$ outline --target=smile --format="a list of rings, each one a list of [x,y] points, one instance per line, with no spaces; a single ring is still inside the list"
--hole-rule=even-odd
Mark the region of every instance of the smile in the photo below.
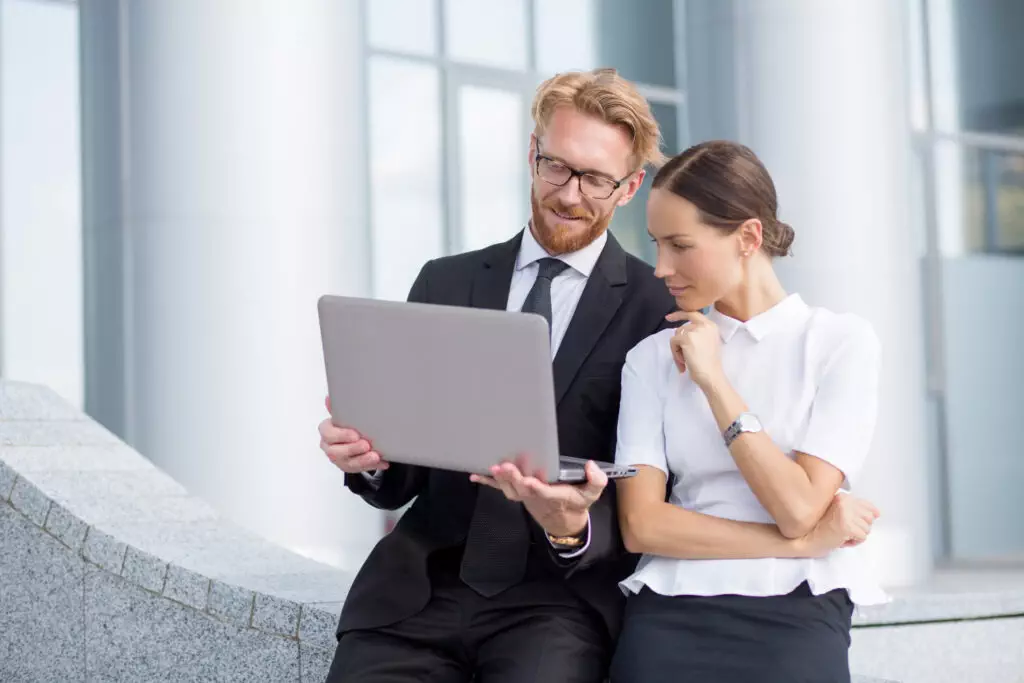
[[[553,209],[549,209],[551,212],[561,219],[569,221],[574,221],[583,220],[583,216],[575,216],[563,214]]]

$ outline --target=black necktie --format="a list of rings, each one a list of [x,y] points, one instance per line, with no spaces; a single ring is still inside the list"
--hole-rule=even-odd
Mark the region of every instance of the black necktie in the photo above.
[[[539,268],[536,280],[525,300],[522,308],[523,312],[538,313],[546,319],[550,330],[552,322],[551,288],[553,279],[570,266],[564,262],[554,258],[543,258],[538,262]]]
[[[528,558],[530,537],[521,503],[509,501],[501,491],[480,485],[472,519],[467,537],[460,573],[462,580],[482,596],[491,597],[522,581]],[[541,314],[547,321],[550,329],[552,321],[551,292],[552,280],[569,266],[565,262],[552,258],[540,259],[537,278],[523,304],[522,311]]]

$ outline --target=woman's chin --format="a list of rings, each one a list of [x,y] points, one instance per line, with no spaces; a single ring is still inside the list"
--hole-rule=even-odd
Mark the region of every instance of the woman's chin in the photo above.
[[[700,311],[711,304],[702,302],[700,297],[694,296],[693,292],[688,289],[686,291],[674,296],[675,301],[678,308],[683,311],[690,312]]]

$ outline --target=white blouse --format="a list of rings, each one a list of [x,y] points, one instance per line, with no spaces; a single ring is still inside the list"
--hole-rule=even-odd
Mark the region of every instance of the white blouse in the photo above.
[[[722,341],[721,358],[726,376],[777,446],[791,457],[798,451],[823,459],[844,472],[847,487],[855,483],[870,445],[875,425],[881,345],[869,322],[856,316],[810,307],[795,293],[767,311],[744,323],[711,309],[708,316],[718,327]],[[664,330],[645,339],[629,352],[622,373],[622,395],[618,426],[616,463],[628,465],[650,465],[676,477],[669,502],[692,511],[738,521],[774,523],[741,474],[723,440],[704,393],[673,362],[669,341],[675,330]],[[810,559],[767,558],[761,559],[688,560],[643,555],[636,572],[620,584],[624,592],[639,593],[644,585],[661,595],[784,595],[806,580],[815,595],[839,588],[847,589],[854,604],[874,604],[887,601],[886,595],[868,575],[858,547],[835,550],[826,557]]]

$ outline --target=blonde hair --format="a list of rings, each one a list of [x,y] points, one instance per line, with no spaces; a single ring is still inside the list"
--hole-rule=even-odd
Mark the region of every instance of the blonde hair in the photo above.
[[[651,111],[649,104],[632,83],[618,75],[614,68],[602,68],[586,72],[569,72],[558,74],[542,83],[537,92],[532,105],[532,116],[535,123],[535,134],[539,137],[544,133],[554,111],[563,106],[571,106],[581,113],[597,117],[609,124],[625,128],[631,134],[633,149],[633,159],[636,170],[648,164],[658,167],[665,163],[667,157],[660,151],[661,138],[658,124]]]

